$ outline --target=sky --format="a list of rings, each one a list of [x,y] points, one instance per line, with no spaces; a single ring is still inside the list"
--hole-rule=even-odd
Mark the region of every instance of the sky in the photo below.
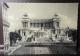
[[[52,19],[50,18],[54,17],[54,15],[55,13],[59,15],[61,20],[60,25],[61,28],[65,28],[69,26],[71,28],[77,29],[77,25],[78,11],[78,3],[8,3],[9,7],[7,12],[8,14],[9,21],[11,26],[10,28],[11,30],[14,29],[14,30],[20,28],[21,27],[21,23],[20,20],[23,16],[24,14],[28,14],[28,17],[31,19]]]

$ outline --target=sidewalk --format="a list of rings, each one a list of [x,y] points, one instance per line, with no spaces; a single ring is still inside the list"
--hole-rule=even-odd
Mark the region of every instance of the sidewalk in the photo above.
[[[21,44],[18,43],[16,44],[15,45],[10,47],[10,52],[7,54],[10,55],[16,50],[21,47]]]

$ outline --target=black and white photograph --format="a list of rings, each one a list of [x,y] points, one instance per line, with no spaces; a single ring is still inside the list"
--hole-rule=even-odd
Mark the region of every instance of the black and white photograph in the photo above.
[[[78,13],[78,3],[11,3],[7,2],[6,4],[5,2],[3,6],[2,6],[3,28],[4,45],[4,54],[7,55],[22,55],[26,54],[24,55],[31,54],[37,55],[44,54],[76,54],[77,35],[77,29]]]

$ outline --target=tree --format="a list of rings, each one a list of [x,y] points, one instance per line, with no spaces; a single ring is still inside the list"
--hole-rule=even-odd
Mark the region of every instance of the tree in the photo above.
[[[21,35],[15,32],[11,32],[9,33],[10,39],[10,46],[11,44],[11,47],[14,42],[15,44],[18,39],[20,41],[22,39]]]
[[[74,30],[72,30],[72,35],[73,41],[77,41],[77,30],[72,29]]]
[[[75,29],[70,29],[68,32],[68,36],[73,38],[71,39],[75,42],[77,39],[77,30]]]

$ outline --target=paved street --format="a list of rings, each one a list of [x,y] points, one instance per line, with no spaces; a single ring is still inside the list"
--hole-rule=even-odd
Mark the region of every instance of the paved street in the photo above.
[[[36,43],[36,45],[32,43],[33,44],[29,44],[25,43],[21,45],[23,46],[21,47],[12,53],[12,55],[17,55],[30,54],[75,54],[76,53],[73,49],[72,50],[70,46],[70,49],[68,46],[68,48],[63,46],[62,44],[52,45],[53,46],[47,45],[42,45],[41,43],[40,48]]]

